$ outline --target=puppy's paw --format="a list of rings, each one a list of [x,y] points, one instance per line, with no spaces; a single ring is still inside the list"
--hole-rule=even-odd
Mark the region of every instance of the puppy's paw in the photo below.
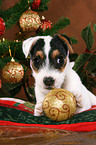
[[[44,115],[43,111],[42,113],[37,111],[34,111],[34,116],[43,116]]]
[[[35,110],[34,111],[34,116],[41,116],[39,112]]]
[[[91,104],[90,100],[86,94],[86,99],[85,96],[81,95],[80,95],[76,98],[77,102],[77,108],[76,113],[79,113],[87,110],[91,108]]]
[[[43,116],[44,115],[43,111],[41,107],[39,109],[37,104],[35,107],[34,114],[34,116]]]
[[[85,107],[84,106],[83,98],[82,95],[78,95],[80,96],[76,97],[77,105],[78,106],[81,108]]]
[[[85,107],[79,108],[81,107],[77,107],[76,112],[76,114],[80,113],[86,110]]]

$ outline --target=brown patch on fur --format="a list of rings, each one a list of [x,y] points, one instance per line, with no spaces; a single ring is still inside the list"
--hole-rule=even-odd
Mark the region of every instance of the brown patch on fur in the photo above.
[[[71,45],[70,44],[66,38],[60,35],[58,35],[60,39],[64,40],[66,43],[68,47],[70,54],[73,54],[74,52]]]
[[[59,55],[60,53],[58,49],[57,49],[55,50],[54,50],[52,54],[52,58],[55,59],[55,57]]]
[[[62,72],[64,71],[67,61],[67,59],[66,57],[63,67],[59,70]]]
[[[43,52],[41,50],[36,52],[36,56],[40,56],[41,59],[45,58],[44,57]]]

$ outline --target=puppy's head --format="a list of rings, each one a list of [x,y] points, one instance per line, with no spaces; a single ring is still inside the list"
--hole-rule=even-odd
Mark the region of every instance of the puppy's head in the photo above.
[[[71,45],[70,40],[67,36],[63,35],[55,35],[54,37],[48,36],[40,36],[32,37],[28,39],[23,42],[23,51],[26,57],[30,54],[30,65],[33,71],[33,75],[35,79],[37,85],[41,86],[44,89],[60,88],[63,82],[64,82],[65,74],[66,76],[69,61],[68,54],[69,56],[69,51],[73,52]]]

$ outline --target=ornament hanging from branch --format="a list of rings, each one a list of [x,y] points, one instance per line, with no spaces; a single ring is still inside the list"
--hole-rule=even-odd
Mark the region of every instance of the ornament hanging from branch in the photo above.
[[[21,64],[17,62],[12,58],[10,62],[7,63],[4,67],[2,71],[2,75],[5,80],[10,83],[17,83],[21,81],[24,75],[24,70]]]
[[[0,17],[0,36],[4,34],[5,28],[5,24],[4,20]]]
[[[4,67],[2,71],[2,75],[5,80],[9,83],[17,83],[21,81],[24,75],[24,70],[22,65],[14,60],[11,54],[11,51],[9,47],[9,52],[11,57],[12,57],[11,61],[7,63]]]
[[[40,30],[44,31],[49,28],[49,30],[52,26],[52,22],[51,24],[50,20],[46,20],[44,16],[42,16],[41,23]]]
[[[39,8],[41,1],[42,0],[34,0],[32,4],[32,9],[35,10],[38,8]]]
[[[37,12],[32,11],[30,8],[22,14],[19,20],[20,27],[21,27],[23,31],[35,31],[40,27],[41,23],[41,21],[39,15],[38,16]]]

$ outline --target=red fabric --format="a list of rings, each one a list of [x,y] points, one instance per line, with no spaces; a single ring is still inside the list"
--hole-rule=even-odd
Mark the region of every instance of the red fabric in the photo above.
[[[47,128],[53,129],[68,130],[70,131],[83,132],[95,131],[96,129],[96,122],[87,122],[72,124],[66,124],[54,125],[50,125],[36,124],[28,124],[18,123],[7,121],[0,121],[0,126],[6,126],[7,124],[7,127],[10,126],[8,127],[12,126],[16,126],[21,127],[19,126],[24,127],[36,127],[40,128],[41,131],[43,127],[44,128],[46,128],[49,129]]]
[[[12,108],[23,111],[33,114],[34,114],[34,110],[33,109],[28,107],[23,104],[21,104],[17,102],[13,101],[5,100],[0,100],[0,106],[9,107],[7,108]],[[18,103],[18,106],[14,106],[17,104]]]
[[[0,123],[0,128],[3,128],[1,127],[7,126],[9,129],[9,131],[11,127],[17,127],[18,130],[19,127],[23,127],[23,130],[25,127],[27,132],[27,130],[29,131],[28,127],[33,128],[37,130],[41,130],[40,131],[45,129],[45,130],[49,128],[50,129],[54,129],[67,130],[71,131],[84,132],[95,131],[96,129],[96,121],[94,122],[84,122],[80,123],[68,124],[52,125],[35,124],[31,124],[17,123],[9,121],[5,121],[1,120]],[[16,109],[28,112],[33,114],[34,110],[31,108],[30,107],[30,111],[28,107],[23,104],[18,103],[14,101],[4,100],[0,100],[0,106],[3,106]],[[88,110],[96,110],[96,105],[95,105],[93,106]],[[30,130],[30,132],[32,131],[33,133],[33,130]]]

